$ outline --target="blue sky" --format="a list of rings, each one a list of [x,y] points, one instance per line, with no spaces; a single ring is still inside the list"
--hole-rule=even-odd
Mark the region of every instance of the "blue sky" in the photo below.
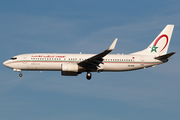
[[[93,73],[92,80],[87,81],[84,73],[76,77],[62,77],[60,72],[30,72],[24,71],[22,79],[17,75],[20,73],[14,72],[1,64],[0,71],[1,78],[0,81],[0,119],[3,120],[55,120],[59,119],[68,120],[97,120],[133,120],[145,120],[160,119],[167,120],[171,119],[176,120],[180,120],[180,95],[179,66],[180,52],[179,48],[180,28],[180,2],[177,0],[167,0],[147,1],[141,0],[137,1],[131,0],[85,0],[78,0],[74,1],[70,0],[50,0],[52,1],[44,0],[8,0],[10,1],[0,0],[0,53],[1,55],[0,59],[1,63],[15,55],[26,53],[80,53],[99,53],[106,49],[117,36],[118,40],[115,50],[111,53],[123,53],[127,54],[141,50],[148,46],[167,24],[174,24],[175,26],[170,45],[169,52],[177,52],[167,63],[149,69],[126,72],[119,72],[115,73],[111,72],[97,73]]]

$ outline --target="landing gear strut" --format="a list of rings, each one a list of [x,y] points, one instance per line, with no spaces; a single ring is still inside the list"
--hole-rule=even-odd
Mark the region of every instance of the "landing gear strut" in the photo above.
[[[86,78],[89,80],[91,79],[92,75],[90,72],[87,72]]]

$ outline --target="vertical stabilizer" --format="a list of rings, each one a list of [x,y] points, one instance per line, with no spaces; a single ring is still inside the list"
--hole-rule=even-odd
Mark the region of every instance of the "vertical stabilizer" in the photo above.
[[[172,34],[174,26],[175,25],[167,25],[162,31],[154,40],[145,50],[134,53],[131,54],[146,55],[163,55],[167,53],[168,49]]]

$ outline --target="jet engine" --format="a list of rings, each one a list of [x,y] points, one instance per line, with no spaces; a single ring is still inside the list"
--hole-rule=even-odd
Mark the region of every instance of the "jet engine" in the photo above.
[[[77,76],[79,73],[79,66],[77,64],[73,63],[65,63],[67,64],[62,64],[61,67],[61,75],[66,76]]]

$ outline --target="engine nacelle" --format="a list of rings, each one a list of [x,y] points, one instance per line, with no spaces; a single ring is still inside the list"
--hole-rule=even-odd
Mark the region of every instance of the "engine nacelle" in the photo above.
[[[68,63],[66,64],[62,64],[61,66],[62,72],[61,70],[61,75],[66,76],[77,76],[78,74],[78,72],[79,68],[77,64],[74,64]]]

